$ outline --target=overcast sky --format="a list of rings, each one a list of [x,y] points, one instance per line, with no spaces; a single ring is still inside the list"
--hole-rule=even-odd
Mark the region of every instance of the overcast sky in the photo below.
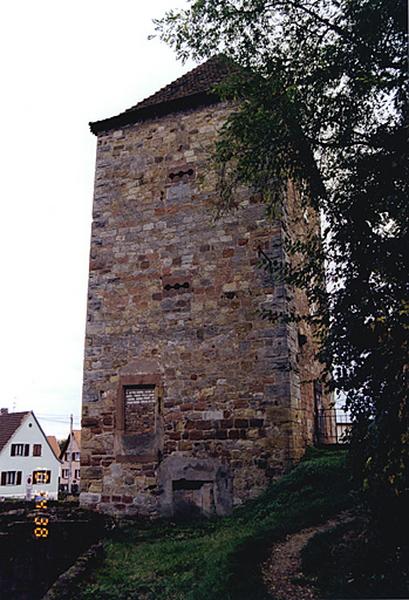
[[[70,412],[74,414],[74,426],[79,427],[90,230],[96,139],[89,131],[88,122],[111,116],[129,107],[179,76],[194,65],[177,63],[173,52],[158,40],[148,41],[147,37],[153,30],[151,19],[162,15],[165,9],[185,5],[184,0],[155,0],[149,3],[138,0],[14,0],[0,3],[1,90],[0,101],[2,122],[0,147],[2,224],[0,239],[1,273],[0,316],[0,361],[1,369],[0,406],[18,410],[34,410],[47,434],[63,437],[68,433]]]

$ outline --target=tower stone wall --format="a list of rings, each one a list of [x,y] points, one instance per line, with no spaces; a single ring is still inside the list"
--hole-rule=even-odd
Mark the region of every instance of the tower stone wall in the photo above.
[[[285,313],[292,304],[298,311],[308,307],[304,296],[272,278],[260,265],[260,251],[279,261],[286,260],[283,239],[297,232],[297,194],[289,184],[285,216],[273,223],[266,218],[264,206],[245,189],[237,196],[237,209],[216,218],[215,210],[218,200],[215,176],[209,164],[215,139],[231,108],[220,102],[170,113],[98,133],[84,369],[81,469],[81,503],[110,513],[151,516],[185,513],[226,514],[235,506],[257,495],[314,441],[314,380],[319,377],[311,331],[301,332],[295,324],[274,324],[260,316],[264,308],[276,308]]]

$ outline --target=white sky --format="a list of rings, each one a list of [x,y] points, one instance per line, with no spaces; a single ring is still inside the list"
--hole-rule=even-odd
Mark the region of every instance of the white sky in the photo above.
[[[0,3],[0,96],[1,134],[0,148],[2,225],[0,239],[1,276],[0,313],[0,406],[18,410],[34,410],[47,434],[63,437],[68,433],[70,412],[75,418],[74,426],[79,427],[89,245],[96,139],[88,130],[88,122],[114,115],[166,85],[193,66],[177,63],[173,52],[158,40],[148,41],[147,37],[153,30],[151,19],[162,15],[164,10],[185,5],[184,0],[154,0],[149,3],[132,0],[14,0]]]

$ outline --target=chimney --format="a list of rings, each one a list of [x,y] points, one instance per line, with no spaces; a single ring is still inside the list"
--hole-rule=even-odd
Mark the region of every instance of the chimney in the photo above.
[[[8,408],[0,408],[0,415],[4,415],[8,414]]]

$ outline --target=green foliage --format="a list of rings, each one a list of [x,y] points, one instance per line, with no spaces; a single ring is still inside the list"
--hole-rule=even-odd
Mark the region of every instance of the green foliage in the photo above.
[[[288,246],[288,254],[304,253],[304,261],[295,263],[286,273],[287,282],[303,287],[316,310],[313,317],[321,344],[320,357],[332,379],[332,386],[343,394],[355,420],[351,463],[385,532],[394,531],[396,545],[409,524],[407,506],[409,499],[409,414],[407,384],[409,309],[407,293],[409,165],[407,129],[408,98],[406,1],[397,0],[191,0],[190,7],[177,13],[171,11],[155,24],[160,35],[181,57],[206,58],[221,51],[241,67],[222,88],[225,97],[235,100],[237,106],[222,131],[214,153],[220,179],[221,200],[224,206],[232,206],[237,186],[248,185],[264,198],[271,213],[276,214],[289,178],[297,185],[303,204],[318,209],[323,217],[323,241],[314,234]],[[322,263],[326,260],[326,287],[322,280]]]
[[[236,511],[232,517],[187,524],[163,523],[148,525],[133,523],[119,529],[106,544],[107,557],[104,564],[78,593],[80,599],[123,600],[127,599],[152,600],[159,598],[166,600],[255,600],[267,597],[261,582],[259,564],[274,541],[289,533],[321,521],[351,505],[349,474],[345,464],[345,452],[317,452],[268,489],[265,494]]]

